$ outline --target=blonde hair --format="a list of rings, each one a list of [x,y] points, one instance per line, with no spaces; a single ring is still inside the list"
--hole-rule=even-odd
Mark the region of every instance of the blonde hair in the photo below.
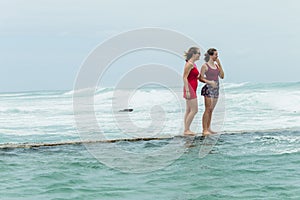
[[[195,47],[190,47],[192,48],[188,48],[190,49],[186,52],[185,52],[184,56],[186,61],[187,61],[194,55],[192,54],[196,54],[198,52],[199,48]]]

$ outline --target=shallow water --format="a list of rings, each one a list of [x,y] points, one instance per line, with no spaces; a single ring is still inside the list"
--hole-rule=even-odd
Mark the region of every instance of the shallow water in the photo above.
[[[199,150],[204,140],[194,140],[192,147],[188,147],[181,157],[169,165],[160,170],[144,173],[125,173],[115,169],[107,167],[92,156],[83,145],[69,145],[54,147],[45,147],[26,149],[1,149],[1,196],[10,199],[18,198],[27,199],[147,199],[277,199],[300,199],[300,172],[299,168],[300,162],[300,131],[291,131],[289,132],[258,132],[221,135],[211,152],[203,158],[199,158]],[[158,141],[139,141],[126,144],[135,148],[137,144],[141,151],[159,146]]]

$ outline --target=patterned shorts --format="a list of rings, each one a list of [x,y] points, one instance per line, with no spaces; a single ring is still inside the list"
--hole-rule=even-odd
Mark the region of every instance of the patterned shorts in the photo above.
[[[215,88],[214,89],[211,85],[207,84],[204,85],[201,90],[201,95],[204,96],[212,98],[218,98],[219,96],[219,82],[215,82],[217,83],[217,87]]]

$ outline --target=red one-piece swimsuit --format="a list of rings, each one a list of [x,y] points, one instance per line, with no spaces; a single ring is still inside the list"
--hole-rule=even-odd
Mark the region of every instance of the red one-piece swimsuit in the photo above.
[[[190,98],[191,99],[197,98],[197,94],[196,93],[198,85],[198,80],[199,72],[197,68],[196,64],[193,65],[195,66],[191,69],[189,74],[187,78],[189,86]],[[186,98],[186,91],[184,86],[184,88],[183,97]]]

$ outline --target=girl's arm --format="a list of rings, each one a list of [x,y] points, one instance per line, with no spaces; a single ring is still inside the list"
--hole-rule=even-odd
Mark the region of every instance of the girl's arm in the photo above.
[[[221,64],[219,59],[217,59],[216,62],[217,62],[217,66],[219,69],[219,77],[222,79],[224,79],[224,72]]]
[[[184,69],[183,80],[186,93],[187,98],[191,97],[190,96],[190,93],[188,85],[189,84],[187,78],[190,72],[193,67],[193,66],[192,64],[187,62]]]

